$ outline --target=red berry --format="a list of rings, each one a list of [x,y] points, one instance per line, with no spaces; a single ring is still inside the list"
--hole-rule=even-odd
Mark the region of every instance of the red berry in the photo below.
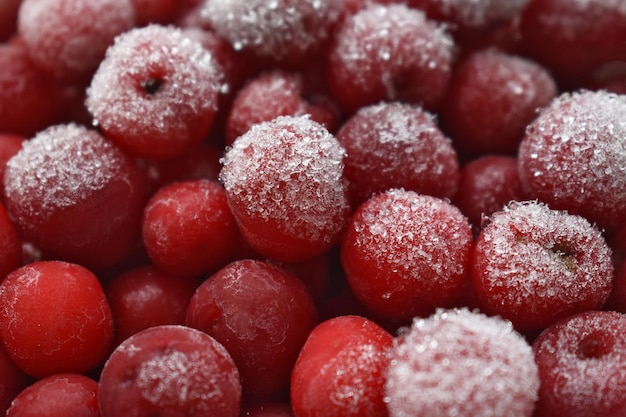
[[[383,400],[386,371],[389,362],[388,353],[392,346],[393,338],[387,331],[373,322],[357,316],[341,316],[321,323],[311,331],[294,367],[291,378],[291,402],[296,417],[324,416],[329,417],[383,417],[387,415],[386,405]]]
[[[474,288],[485,310],[511,320],[519,331],[537,331],[568,315],[601,307],[609,296],[613,274],[610,250],[600,232],[582,217],[551,209],[537,202],[513,203],[502,211],[493,214],[488,225],[482,230],[476,242],[473,256],[472,277]]]
[[[346,183],[343,174],[343,163],[344,151],[337,140],[321,125],[304,116],[281,116],[271,121],[255,125],[246,133],[238,138],[225,155],[220,177],[225,186],[230,207],[244,237],[253,249],[266,257],[283,261],[298,261],[318,255],[326,251],[336,243],[349,215],[349,207]]]
[[[26,374],[24,374],[10,357],[0,342],[0,415],[4,416],[11,403],[12,400],[28,385],[29,381]]]
[[[496,317],[489,317],[465,309],[457,310],[440,310],[434,315],[425,319],[416,319],[409,330],[399,338],[391,353],[391,361],[387,376],[386,392],[390,417],[427,417],[454,416],[464,417],[487,416],[532,417],[540,381],[532,350],[524,338],[515,332],[509,322]]]
[[[21,135],[7,134],[0,133],[0,191],[1,189],[0,195],[4,193],[3,187],[4,181],[4,173],[7,164],[10,159],[22,149],[22,145],[27,138]],[[4,199],[2,196],[2,202]]]
[[[184,35],[179,28],[150,25],[145,27],[134,29],[117,37],[95,74],[87,91],[87,108],[106,135],[131,154],[148,158],[170,158],[179,156],[193,149],[207,134],[212,125],[217,108],[222,73],[217,63],[199,42]]]
[[[4,205],[0,202],[0,283],[6,275],[22,265],[22,240],[17,231],[14,225],[8,216]]]
[[[56,261],[31,263],[10,273],[0,285],[0,337],[7,351],[19,367],[29,375],[39,378],[63,372],[82,373],[91,370],[103,362],[109,352],[113,336],[113,323],[109,306],[100,283],[94,274],[79,265]]]
[[[409,191],[391,190],[367,201],[353,214],[341,245],[341,261],[349,283],[355,294],[369,309],[385,317],[402,320],[407,320],[417,315],[431,314],[435,308],[452,304],[463,288],[473,240],[470,226],[467,220],[456,207],[443,200]]]
[[[4,42],[8,40],[13,36],[14,36],[17,29],[17,16],[22,0],[5,0],[0,3],[0,42]]]
[[[623,330],[626,325],[626,317],[622,313],[591,311],[564,319],[543,331],[533,343],[533,347],[541,381],[541,385],[535,417],[558,417],[562,416],[581,417],[593,417],[597,416],[616,417],[623,416],[626,409],[626,335]]]
[[[187,315],[187,325],[201,330],[212,336],[226,348],[232,356],[240,372],[244,393],[257,395],[277,393],[288,386],[290,373],[297,356],[309,333],[317,322],[317,314],[313,300],[303,284],[296,278],[282,269],[259,261],[244,260],[229,264],[207,279],[198,289],[189,304]]]
[[[102,417],[148,417],[158,415],[164,417],[179,417],[183,415],[203,415],[217,417],[239,417],[241,390],[238,371],[228,352],[215,339],[200,331],[183,326],[157,326],[142,331],[130,337],[115,349],[105,364],[99,380],[98,398]]]

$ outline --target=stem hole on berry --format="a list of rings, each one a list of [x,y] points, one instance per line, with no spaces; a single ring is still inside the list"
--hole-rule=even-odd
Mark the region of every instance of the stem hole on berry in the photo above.
[[[569,271],[574,272],[576,271],[576,255],[575,251],[571,250],[567,245],[560,243],[555,243],[549,250],[558,257],[558,258]]]
[[[609,337],[603,333],[598,331],[594,331],[584,337],[579,343],[577,353],[580,358],[585,359],[599,359],[609,353],[611,349],[611,342]]]
[[[164,80],[160,78],[149,78],[143,82],[142,87],[143,89],[146,93],[147,94],[151,96],[155,95],[161,88],[164,82]]]

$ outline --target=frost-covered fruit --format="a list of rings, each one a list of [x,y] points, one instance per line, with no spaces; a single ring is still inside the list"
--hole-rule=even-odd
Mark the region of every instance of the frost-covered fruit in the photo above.
[[[571,93],[563,93],[548,106],[542,110],[535,121],[529,125],[520,146],[518,156],[520,178],[525,189],[531,198],[536,198],[553,208],[580,215],[609,232],[619,227],[626,215],[626,151],[626,96],[609,93],[605,91],[580,91]]]
[[[60,259],[82,264],[89,267],[100,268],[111,266],[122,259],[130,252],[139,236],[141,214],[145,200],[145,181],[135,163],[122,150],[93,130],[74,124],[52,126],[38,133],[35,137],[24,143],[23,148],[7,162],[4,181],[7,212],[23,238],[48,253]]]
[[[459,169],[456,152],[451,142],[440,130],[431,114],[414,105],[395,102],[377,104],[364,107],[343,123],[336,136],[348,155],[344,159],[344,172],[349,184],[351,204],[355,208],[375,194],[396,188],[400,188],[443,198],[451,198],[457,190],[459,177]]]
[[[153,24],[131,30],[117,37],[98,68],[87,91],[86,104],[96,123],[108,137],[129,153],[140,157],[163,159],[177,157],[191,150],[208,134],[216,114],[223,77],[221,68],[212,56],[199,42],[188,37],[178,28]]]
[[[347,114],[351,114],[361,107],[383,101],[400,101],[422,105],[426,109],[430,111],[438,110],[446,90],[451,73],[454,43],[443,27],[425,17],[423,11],[396,4],[394,5],[373,5],[345,18],[337,30],[328,58],[328,81],[331,92],[339,107]]]
[[[296,417],[324,416],[329,417],[383,417],[388,414],[384,400],[384,388],[387,368],[389,361],[388,353],[393,343],[393,336],[371,320],[357,316],[340,316],[321,323],[311,331],[294,367],[291,378],[291,403]]]
[[[341,262],[350,286],[359,300],[372,311],[384,317],[400,320],[409,320],[417,315],[431,314],[437,307],[450,306],[459,295],[464,285],[473,241],[471,228],[466,218],[456,207],[442,199],[402,190],[391,190],[371,198],[361,205],[351,217],[341,244]]]
[[[130,0],[23,0],[19,11],[18,22],[18,32],[28,51],[29,56],[40,69],[65,82],[82,85],[88,82],[116,36],[131,29],[135,23],[133,6]]]
[[[241,386],[237,369],[231,357],[224,347],[206,333],[185,326],[166,325],[152,327],[133,335],[116,348],[105,363],[99,380],[98,395],[101,417],[148,417],[158,415],[164,417],[178,417],[182,415],[204,415],[218,417],[238,417],[240,409]]]
[[[482,229],[475,243],[471,268],[473,287],[485,311],[499,315],[511,321],[519,331],[539,331],[560,319],[572,314],[599,308],[604,304],[610,292],[613,278],[613,268],[610,249],[600,231],[582,217],[551,209],[545,205],[533,201],[512,203],[503,210],[493,214],[488,225]]]
[[[565,416],[586,417],[604,416],[609,417],[622,417],[626,408],[626,335],[623,330],[626,325],[626,315],[616,312],[591,311],[569,317],[545,329],[533,343],[533,347],[541,381],[535,417],[561,417]]]
[[[113,339],[113,322],[109,306],[98,278],[90,271],[79,265],[56,261],[44,261],[32,263],[15,270],[6,276],[0,287],[0,338],[10,356],[25,373],[36,378],[40,378],[62,372],[85,373],[99,365],[106,359]]]
[[[313,299],[302,282],[281,268],[260,261],[242,260],[230,264],[221,269],[204,281],[193,296],[188,307],[186,325],[203,331],[212,336],[228,350],[236,364],[241,376],[243,393],[257,395],[277,394],[288,386],[290,373],[300,350],[310,332],[317,323],[317,313]]]
[[[325,252],[337,242],[348,218],[350,210],[347,187],[343,172],[343,159],[345,152],[335,137],[320,124],[305,116],[280,116],[274,120],[257,124],[235,141],[224,157],[220,178],[225,187],[230,207],[244,237],[251,247],[261,255],[280,261],[297,261],[307,259]]]
[[[190,180],[172,183],[159,189],[148,201],[143,211],[142,230],[143,244],[152,262],[162,270],[172,275],[191,276],[212,272],[234,259],[239,244],[240,234],[234,218],[229,208],[226,193],[222,185],[216,181],[208,180]]]
[[[66,373],[60,373],[37,380],[22,391],[16,396],[7,412],[6,417],[65,417],[69,416],[80,417],[92,417],[99,416],[97,393],[98,384],[94,379],[80,374]]]
[[[509,322],[497,317],[491,317],[464,309],[453,310],[439,310],[431,317],[414,320],[411,327],[397,338],[391,353],[386,385],[386,399],[390,417],[439,417],[444,415],[462,417],[491,416],[532,417],[540,381],[531,347],[522,336],[516,333]]]
[[[526,126],[537,116],[537,110],[548,105],[557,96],[557,87],[552,77],[545,68],[527,59],[493,50],[483,50],[467,56],[454,70],[441,113],[441,121],[443,129],[452,139],[457,150],[466,157],[497,153],[514,155],[524,135]]]
[[[10,219],[3,204],[0,201],[0,283],[6,275],[22,265],[22,240],[13,223]]]
[[[22,145],[27,138],[25,136],[6,133],[0,133],[0,195],[4,195],[4,190],[2,185],[4,182],[4,171],[5,171],[7,162],[22,149]],[[1,199],[4,200],[3,196]]]
[[[27,376],[15,363],[10,357],[2,345],[0,343],[0,415],[4,416],[12,401],[30,382],[29,378]]]

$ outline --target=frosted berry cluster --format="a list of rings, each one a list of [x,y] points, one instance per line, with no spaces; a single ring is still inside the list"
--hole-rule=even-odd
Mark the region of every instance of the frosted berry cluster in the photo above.
[[[181,417],[626,417],[626,1],[616,0],[0,0],[0,417]]]

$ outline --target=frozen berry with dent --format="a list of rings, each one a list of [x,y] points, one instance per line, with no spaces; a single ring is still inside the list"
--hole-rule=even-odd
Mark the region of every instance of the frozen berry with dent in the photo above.
[[[602,91],[582,91],[571,93],[563,93],[541,112],[535,121],[528,126],[525,136],[521,143],[518,155],[520,178],[525,189],[531,198],[536,198],[553,208],[584,216],[591,222],[608,231],[615,230],[623,222],[626,215],[626,112],[626,97]]]
[[[622,417],[626,408],[626,336],[623,330],[626,325],[626,316],[616,312],[591,311],[564,319],[544,330],[533,343],[533,347],[541,381],[535,417],[560,417],[564,416],[589,417],[603,416],[608,417]]]
[[[202,332],[185,326],[165,325],[146,329],[130,337],[115,349],[105,364],[99,380],[98,397],[101,417],[149,417],[157,415],[163,417],[179,417],[183,415],[201,415],[217,417],[239,417],[241,389],[237,368],[226,349],[213,338]]]
[[[44,251],[58,258],[96,268],[111,266],[125,257],[131,250],[140,234],[140,219],[145,199],[144,179],[134,162],[120,149],[93,130],[74,124],[51,126],[23,144],[22,150],[8,161],[4,179],[7,212],[22,236]]]
[[[291,378],[291,403],[296,417],[311,417],[315,416],[336,417],[383,417],[387,415],[384,388],[387,368],[389,363],[389,352],[393,343],[393,336],[374,322],[358,316],[342,316],[322,322],[311,331],[294,367]]]
[[[451,198],[457,190],[459,177],[459,169],[456,152],[451,142],[440,130],[431,114],[416,106],[402,103],[382,103],[362,108],[345,122],[337,133],[337,138],[346,151],[344,172],[349,184],[351,203],[355,208],[373,195],[395,188],[402,188],[420,193],[443,198]]]
[[[436,307],[449,306],[459,296],[464,284],[473,241],[471,228],[465,216],[453,205],[441,199],[402,190],[391,190],[373,197],[361,205],[351,218],[341,244],[341,261],[349,283],[355,294],[368,308],[384,317],[400,320],[408,320],[417,315],[431,314]]]
[[[180,29],[156,25],[133,29],[117,37],[95,74],[87,93],[87,108],[106,136],[130,153],[141,157],[166,159],[179,156],[189,151],[205,137],[211,128],[217,109],[220,89],[222,85],[222,71],[217,62],[199,42],[186,36]]]
[[[43,261],[29,264],[9,273],[0,286],[0,338],[10,356],[21,369],[31,376],[39,378],[63,372],[84,373],[93,369],[106,359],[113,339],[113,322],[110,309],[103,290],[97,278],[93,273],[79,265],[57,261]]]
[[[293,365],[309,333],[317,323],[317,313],[313,299],[302,282],[281,268],[260,261],[243,260],[229,264],[208,278],[198,289],[190,301],[187,313],[187,324],[211,335],[229,351],[241,374],[243,393],[257,395],[277,394],[288,386]]]
[[[444,95],[450,77],[454,45],[452,38],[435,22],[427,19],[422,11],[401,5],[373,5],[343,19],[338,29],[328,57],[328,80],[332,95],[342,110],[347,114],[351,114],[361,107],[383,101],[402,101],[421,105],[430,112],[438,110]]]
[[[423,319],[415,319],[411,327],[397,339],[391,352],[390,365],[387,375],[386,392],[390,417],[431,417],[450,416],[465,417],[488,416],[532,417],[540,383],[538,372],[531,347],[521,335],[514,331],[509,322],[497,317],[490,317],[464,309],[454,310],[438,310],[433,316]]]
[[[224,157],[220,178],[226,189],[229,204],[244,237],[253,249],[266,257],[282,261],[297,261],[316,256],[326,251],[336,243],[349,215],[350,210],[346,183],[343,172],[343,159],[345,152],[335,137],[320,124],[311,120],[308,116],[281,116],[273,120],[255,125],[246,133],[237,139]]]
[[[514,203],[491,216],[489,224],[481,231],[474,248],[471,271],[474,289],[485,311],[499,315],[511,321],[519,331],[539,331],[560,319],[572,314],[599,308],[603,305],[609,294],[613,277],[613,268],[610,249],[600,232],[582,217],[551,209],[538,202]]]

